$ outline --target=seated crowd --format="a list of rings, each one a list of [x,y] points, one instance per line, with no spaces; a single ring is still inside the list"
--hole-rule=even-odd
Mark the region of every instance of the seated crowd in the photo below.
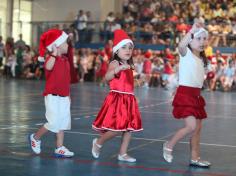
[[[133,59],[135,67],[134,73],[135,79],[140,80],[140,86],[146,87],[162,87],[166,89],[170,89],[176,86],[178,78],[178,63],[179,57],[175,49],[178,42],[190,28],[196,18],[201,20],[205,25],[210,34],[209,43],[206,52],[209,62],[208,68],[206,70],[206,77],[204,87],[207,90],[218,90],[228,91],[236,87],[236,54],[223,54],[217,50],[214,54],[212,48],[220,46],[236,47],[236,3],[232,0],[214,0],[210,1],[204,0],[185,1],[179,0],[173,1],[169,0],[157,1],[159,0],[123,0],[123,13],[119,14],[109,13],[99,29],[99,41],[107,43],[104,48],[93,50],[90,48],[82,48],[74,50],[74,65],[77,69],[80,78],[80,82],[89,81],[95,81],[102,85],[106,85],[104,78],[108,65],[109,60],[112,56],[112,34],[114,30],[121,28],[127,31],[133,40],[137,43],[163,45],[165,49],[160,51],[135,49],[133,55]],[[43,64],[37,61],[37,49],[25,44],[21,34],[15,43],[13,37],[8,37],[4,43],[0,35],[0,66],[1,74],[7,77],[31,79],[44,79]],[[96,30],[92,18],[91,12],[80,10],[75,22],[69,28],[64,24],[62,28],[67,32],[74,33],[74,42],[85,43],[89,43],[93,42],[93,35]]]
[[[206,27],[211,35],[210,40],[210,45],[214,47],[219,46],[224,46],[236,47],[236,3],[232,0],[211,0],[213,1],[201,0],[188,1],[178,0],[175,1],[171,0],[123,0],[123,12],[119,13],[109,12],[104,22],[94,22],[92,14],[90,11],[85,12],[84,10],[80,10],[73,25],[72,25],[79,41],[81,42],[90,43],[93,39],[95,34],[100,36],[99,40],[107,42],[112,36],[113,31],[121,28],[127,31],[134,41],[137,43],[169,45],[175,46],[189,29],[193,23],[195,19],[199,19],[206,24]]]

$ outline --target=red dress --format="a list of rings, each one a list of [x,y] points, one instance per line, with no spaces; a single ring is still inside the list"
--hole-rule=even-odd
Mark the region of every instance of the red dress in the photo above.
[[[117,74],[115,78],[112,79],[109,83],[110,88],[110,92],[105,99],[101,109],[92,125],[93,129],[98,130],[103,132],[108,131],[139,131],[143,130],[142,125],[141,117],[136,99],[134,95],[134,84],[133,73],[131,69],[127,70],[124,70]]]

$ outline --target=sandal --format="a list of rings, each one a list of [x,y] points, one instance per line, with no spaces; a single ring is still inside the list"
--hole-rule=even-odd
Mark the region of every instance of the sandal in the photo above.
[[[118,155],[118,160],[121,161],[132,162],[136,162],[136,159],[132,157],[127,154],[122,154],[124,155]]]
[[[92,156],[97,159],[98,158],[99,158],[100,151],[99,153],[99,151],[102,147],[102,145],[97,144],[97,138],[95,138],[94,140],[93,138],[92,147]],[[98,149],[95,149],[96,146]]]
[[[189,165],[195,167],[201,167],[206,168],[210,167],[211,163],[207,161],[203,160],[200,159],[200,157],[196,160],[192,160],[191,158],[190,163]]]
[[[171,163],[173,159],[173,155],[171,153],[173,150],[169,148],[166,147],[166,146],[168,142],[167,140],[163,145],[163,157],[165,160],[166,161],[169,163]]]

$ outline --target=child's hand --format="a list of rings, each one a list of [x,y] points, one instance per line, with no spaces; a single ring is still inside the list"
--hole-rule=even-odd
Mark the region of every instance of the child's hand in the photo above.
[[[197,21],[193,24],[193,25],[190,31],[190,32],[194,34],[195,33],[199,31],[202,26],[202,23],[201,23]]]
[[[130,69],[130,65],[126,64],[122,64],[124,65],[119,66],[120,70],[123,70]]]
[[[116,74],[123,70],[125,70],[130,69],[130,65],[126,64],[123,64],[118,67],[114,69],[114,73]]]

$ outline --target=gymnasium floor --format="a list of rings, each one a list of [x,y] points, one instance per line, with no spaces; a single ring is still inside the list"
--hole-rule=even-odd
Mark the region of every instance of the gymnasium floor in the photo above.
[[[5,79],[0,77],[0,169],[0,176],[111,176],[220,176],[235,176],[236,174],[236,108],[236,96],[235,92],[228,93],[218,92],[208,92],[204,91],[203,95],[206,99],[209,118],[204,121],[201,142],[201,148],[202,158],[210,161],[213,165],[208,169],[193,168],[188,166],[189,160],[189,151],[188,138],[183,139],[176,147],[174,151],[174,161],[170,164],[165,162],[162,157],[162,143],[167,139],[182,125],[182,121],[175,120],[171,114],[170,93],[162,89],[152,88],[148,89],[142,88],[137,88],[135,92],[138,99],[143,121],[144,132],[134,133],[129,149],[129,154],[137,158],[137,162],[132,164],[116,161],[117,154],[120,142],[120,137],[115,138],[105,144],[102,150],[100,158],[96,160],[91,157],[91,147],[92,141],[98,134],[91,129],[91,125],[106,95],[109,91],[107,87],[100,87],[92,83],[86,83],[73,85],[71,90],[72,94],[72,130],[65,133],[65,146],[75,152],[75,157],[71,159],[58,159],[53,156],[55,138],[53,134],[49,133],[42,138],[42,153],[38,156],[31,152],[28,142],[28,134],[35,132],[45,121],[44,114],[45,110],[43,97],[41,95],[45,83],[41,81]]]

